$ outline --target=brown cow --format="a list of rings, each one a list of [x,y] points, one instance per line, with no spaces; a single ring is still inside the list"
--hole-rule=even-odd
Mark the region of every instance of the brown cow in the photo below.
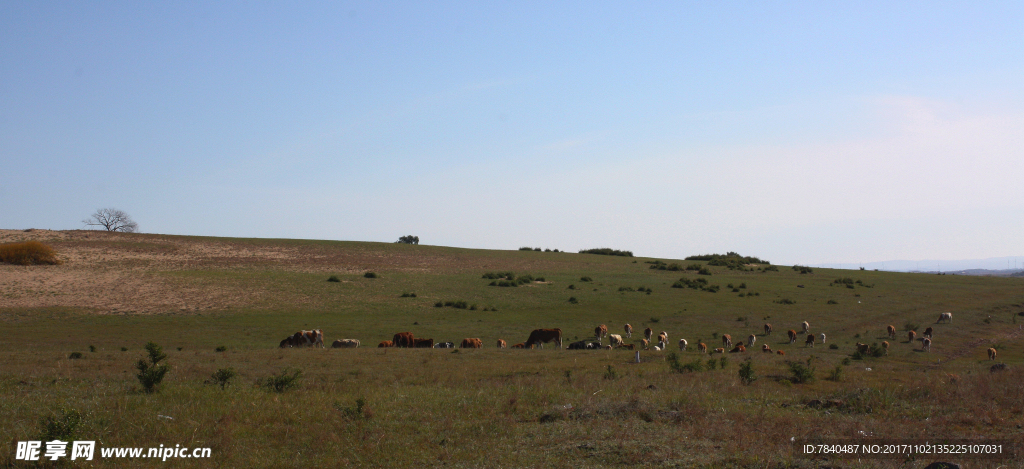
[[[394,345],[393,341],[392,341],[387,340],[383,341],[378,344],[378,348],[383,348],[394,347]]]
[[[923,350],[927,352],[928,351],[930,351],[931,344],[932,342],[930,338],[924,337],[922,343],[923,341]]]
[[[869,347],[867,344],[865,344],[857,342],[856,344],[857,350],[857,352],[863,355],[864,354],[868,353]]]
[[[933,332],[933,328],[931,327],[927,327],[923,334],[923,337],[932,338]]]
[[[746,351],[745,345],[741,344],[737,344],[731,351],[730,349],[730,353],[742,353]]]
[[[723,334],[722,336],[722,340],[724,348],[728,348],[732,347],[733,343],[732,345],[731,335],[727,334]]]
[[[525,348],[525,344],[523,343],[517,343],[519,344],[514,344],[511,348],[519,349],[523,349]]]
[[[895,339],[896,337],[896,328],[892,325],[888,325],[887,328],[887,332],[890,339]]]
[[[882,344],[884,351],[884,353],[887,357],[888,353],[889,343],[888,341],[883,341]]]
[[[601,324],[595,328],[595,337],[598,343],[602,342],[603,338],[607,336],[608,332],[607,325]]]
[[[415,340],[413,334],[410,332],[402,332],[394,334],[392,341],[395,347],[412,348],[415,344]]]
[[[988,354],[989,360],[995,360],[997,355],[997,350],[993,348],[990,348],[987,350]]]
[[[700,353],[707,353],[707,345],[701,341],[699,341],[697,346],[699,354]]]
[[[766,353],[772,353],[772,350],[768,344],[763,344],[762,347],[762,351]]]
[[[482,340],[478,338],[466,338],[461,341],[460,348],[482,348]]]
[[[624,329],[627,338],[631,338],[632,331],[632,327],[629,323],[625,324]]]
[[[658,336],[658,340],[659,344],[663,348],[667,347],[668,338],[667,333],[668,332],[662,331]]]
[[[805,348],[806,346],[810,346],[813,348],[815,341],[815,336],[812,334],[808,334],[805,341]]]
[[[533,330],[525,344],[528,347],[536,345],[543,349],[543,343],[555,342],[558,348],[562,349],[562,331],[558,328],[552,329],[537,329]]]
[[[915,341],[916,337],[916,332],[912,330],[908,332],[908,341],[909,343],[913,343]]]
[[[497,348],[502,349],[507,348],[507,343],[505,340],[499,339],[497,341]]]
[[[322,330],[318,329],[308,331],[304,330],[296,332],[291,336],[281,341],[279,345],[281,348],[290,347],[310,346],[314,347],[318,345],[322,348],[324,348]]]
[[[777,356],[778,355],[780,355],[784,356],[785,354],[786,353],[782,350],[780,350],[776,351]]]
[[[797,339],[797,334],[795,330],[790,330],[788,331],[789,343],[791,344],[795,343]]]
[[[653,330],[649,327],[644,330],[644,335],[646,340],[650,341],[653,335]]]
[[[716,348],[714,351],[714,353],[725,353],[725,348]]]
[[[768,323],[765,323],[764,326],[764,333],[767,337],[767,335],[771,335],[772,329],[772,325]]]
[[[650,343],[648,339],[641,339],[641,346],[644,350],[648,350],[650,346]]]
[[[433,348],[434,344],[434,339],[420,339],[416,338],[418,339],[414,339],[414,348]]]
[[[635,348],[634,344],[623,344],[622,343],[621,348],[629,350],[634,350]]]

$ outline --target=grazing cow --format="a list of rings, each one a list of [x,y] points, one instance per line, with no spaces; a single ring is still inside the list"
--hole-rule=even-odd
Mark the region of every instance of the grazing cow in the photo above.
[[[653,334],[653,330],[649,327],[644,330],[645,340],[646,338],[649,342],[651,339]]]
[[[808,334],[805,341],[805,347],[809,346],[813,348],[815,341],[815,336],[812,334]]]
[[[772,329],[772,325],[768,323],[765,323],[764,326],[764,333],[766,336],[771,335]]]
[[[679,343],[679,348],[681,352],[685,352],[686,349],[688,345],[688,342],[684,339],[680,339],[678,345]]]
[[[395,334],[392,340],[395,347],[412,348],[415,344],[414,335],[410,332],[401,332]]]
[[[802,333],[806,333],[805,334],[809,331],[809,324],[807,321],[803,321],[801,325],[802,325]]]
[[[606,325],[602,324],[595,328],[595,337],[598,342],[602,342],[602,339],[607,336],[608,332]]]
[[[603,348],[600,343],[596,342],[589,342],[591,343],[587,343],[585,348],[588,350],[598,350]]]
[[[324,349],[322,330],[318,329],[308,331],[304,330],[295,333],[291,336],[281,341],[279,345],[282,348],[289,347],[312,346],[314,347],[318,345]]]
[[[434,344],[434,339],[420,339],[416,338],[418,339],[414,339],[414,348],[433,348]]]
[[[627,338],[631,338],[632,330],[632,326],[629,324],[625,324],[624,329]]]
[[[990,348],[987,350],[988,354],[989,360],[995,360],[997,355],[997,350],[993,348]]]
[[[789,343],[791,344],[795,343],[797,339],[797,335],[796,331],[792,330],[788,330]]]
[[[461,341],[460,348],[482,348],[482,340],[478,338],[466,338]]]
[[[909,343],[913,343],[915,341],[916,337],[916,331],[911,330],[911,331],[908,332],[908,341]]]
[[[731,336],[728,334],[723,334],[722,337],[723,347],[726,348],[731,348],[733,344],[732,343]]]
[[[887,341],[883,341],[882,344],[886,357],[888,354],[889,342]]]
[[[725,348],[716,348],[714,351],[714,353],[725,353]]]
[[[785,354],[786,353],[782,350],[780,350],[776,351],[777,356],[778,355],[780,355],[784,356]]]
[[[772,353],[772,350],[768,344],[763,344],[762,347],[762,351],[765,353]]]
[[[388,340],[384,340],[386,341],[383,341],[378,344],[378,348],[385,348],[394,347],[394,345],[393,341]]]
[[[663,348],[661,349],[666,349],[668,344],[668,339],[667,332],[663,331],[658,335],[658,339],[659,345]]]
[[[887,332],[890,339],[895,339],[896,337],[896,328],[892,325],[888,325],[887,328]]]
[[[826,343],[826,334],[824,333],[822,333],[818,336],[820,336],[821,343]]]
[[[941,314],[937,322],[938,323],[945,321],[949,323],[951,323],[952,316],[952,312],[946,312]]]
[[[924,337],[931,338],[932,338],[933,330],[933,328],[931,327],[927,327],[922,336]]]
[[[608,345],[603,348],[606,350],[611,350],[614,348],[610,345]]]
[[[644,350],[648,350],[650,347],[650,343],[648,339],[641,339],[641,346]]]
[[[454,348],[454,343],[452,342],[445,342],[441,343],[435,343],[434,348],[446,349],[450,349]]]
[[[505,340],[499,339],[497,341],[497,348],[502,349],[508,348],[507,347],[507,343]]]
[[[921,348],[925,351],[930,351],[931,344],[932,342],[930,338],[924,337],[922,343],[923,341],[923,348]]]
[[[655,345],[653,348],[654,351],[662,351],[663,349],[664,348],[660,345]]]
[[[562,346],[562,331],[558,327],[553,329],[537,329],[533,330],[525,344],[529,347],[530,346],[536,345],[543,349],[543,343],[555,342],[560,350]]]
[[[523,349],[525,348],[525,344],[523,343],[517,343],[519,344],[515,344],[510,348],[519,349]]]
[[[611,346],[616,347],[623,345],[623,340],[621,336],[622,335],[615,334],[611,334],[610,336],[609,334],[610,342]]]
[[[622,344],[621,347],[628,350],[634,350],[635,348],[634,344]]]
[[[360,341],[356,339],[337,339],[332,344],[332,348],[358,348],[360,344]]]
[[[868,353],[869,347],[867,344],[865,344],[857,342],[856,345],[857,349],[857,353],[864,354]]]
[[[730,349],[730,353],[743,353],[747,350],[743,344],[737,344],[731,351]]]
[[[747,347],[753,347],[753,346],[756,341],[756,335],[751,333],[748,337],[747,343]]]
[[[583,350],[588,348],[587,345],[588,345],[586,341],[585,340],[581,340],[581,341],[574,342],[569,344],[567,348],[569,350]]]
[[[701,341],[699,341],[697,346],[698,348],[698,352],[704,354],[708,353],[707,352],[707,345]]]

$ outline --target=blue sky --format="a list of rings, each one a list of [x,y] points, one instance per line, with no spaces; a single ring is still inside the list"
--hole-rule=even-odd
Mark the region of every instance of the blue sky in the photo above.
[[[501,249],[536,246],[574,251],[595,246],[631,250],[638,255],[675,258],[731,250],[785,264],[980,258],[1024,254],[1024,6],[1019,2],[734,2],[556,3],[324,2],[0,2],[0,158],[2,165],[0,228],[76,229],[98,207],[119,207],[132,215],[145,233],[388,241],[413,233],[425,244]]]

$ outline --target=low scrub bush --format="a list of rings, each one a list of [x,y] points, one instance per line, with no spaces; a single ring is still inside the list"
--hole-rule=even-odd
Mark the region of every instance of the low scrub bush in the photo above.
[[[462,300],[457,300],[453,301],[449,300],[442,303],[441,302],[435,303],[435,306],[440,303],[445,307],[450,307],[458,309],[468,309],[469,305],[466,301]]]
[[[69,354],[69,359],[81,359],[83,358],[83,354],[80,352],[73,352]]]
[[[215,351],[218,352],[225,352],[227,349],[227,347],[222,345],[217,347],[216,347]]]
[[[913,323],[908,322],[904,324],[904,331],[907,332],[914,330],[917,330],[919,326],[918,325]]]
[[[591,254],[606,255],[618,256],[629,257],[633,257],[633,253],[630,251],[615,250],[608,248],[596,248],[592,249],[579,250],[579,253]]]
[[[49,246],[37,241],[25,241],[27,242],[9,243],[0,244],[0,263],[5,263],[19,265],[57,265],[62,264],[62,261],[56,257],[56,252]]]
[[[717,285],[710,285],[707,279],[701,278],[691,279],[683,277],[673,284],[671,288],[687,288],[715,293],[721,288]]]
[[[584,276],[580,278],[580,281],[585,282],[591,282],[594,280],[590,277],[588,276]]]
[[[162,348],[154,342],[148,342],[144,348],[147,350],[149,362],[144,358],[140,358],[137,362],[135,366],[138,371],[137,378],[146,393],[153,393],[161,382],[169,370],[168,364],[159,362],[168,357],[162,352]]]
[[[829,299],[827,302],[828,305],[835,305],[839,303],[837,301],[833,299]]]
[[[233,368],[229,367],[230,368],[225,368],[219,369],[211,375],[211,380],[212,384],[219,385],[223,390],[229,384],[230,380],[237,376],[237,372]]]
[[[402,298],[409,298],[409,297],[413,298],[417,297],[416,293],[414,292],[404,292],[399,296]]]
[[[836,367],[829,371],[829,375],[826,379],[837,382],[842,380],[843,374],[843,369],[842,365],[836,365]]]
[[[788,305],[796,304],[796,302],[795,301],[788,298],[781,298],[783,299],[775,300],[774,303]]]
[[[724,266],[731,264],[770,264],[770,262],[751,256],[743,256],[735,252],[730,251],[725,254],[706,254],[687,257],[683,260],[707,261],[709,265]]]
[[[372,279],[379,278],[378,274],[377,274],[374,272],[366,272],[364,275],[365,278],[370,278]]]
[[[762,273],[768,272],[771,271],[777,272],[779,271],[777,266],[771,265],[763,268]]]
[[[342,413],[343,416],[347,419],[365,419],[370,417],[370,411],[364,411],[364,409],[366,402],[365,398],[361,397],[355,400],[355,406],[353,407],[343,406],[335,401],[334,405],[335,409]]]
[[[801,274],[808,274],[813,273],[813,269],[811,267],[805,266],[795,265],[791,267],[794,271],[798,271]]]
[[[84,419],[83,415],[75,409],[61,406],[52,413],[41,420],[41,428],[40,439],[43,441],[51,441],[56,440],[67,441],[71,441],[78,431]]]
[[[753,369],[752,365],[752,361],[749,357],[744,363],[740,365],[739,372],[739,376],[743,384],[749,385],[753,382],[758,379]]]
[[[290,373],[286,370],[282,371],[280,374],[271,376],[260,380],[259,385],[270,391],[281,393],[298,385],[298,381],[302,374],[301,370],[298,369]]]
[[[788,361],[786,362],[792,375],[790,381],[796,384],[810,383],[814,381],[814,368],[810,367],[809,359],[807,364],[796,361]]]
[[[569,303],[574,304],[578,304],[578,299],[575,297],[570,297],[568,300]]]
[[[696,358],[691,362],[684,364],[680,364],[679,355],[675,352],[671,352],[666,356],[666,360],[668,363],[671,370],[678,373],[693,372],[702,372],[704,367],[700,358]]]
[[[340,278],[334,274],[327,279],[328,282],[341,282]]]

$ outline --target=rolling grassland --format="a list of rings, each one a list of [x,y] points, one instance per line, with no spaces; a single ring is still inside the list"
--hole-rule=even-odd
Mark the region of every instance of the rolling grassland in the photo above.
[[[15,443],[55,434],[73,440],[96,440],[99,447],[210,447],[211,459],[108,459],[67,466],[144,467],[450,466],[455,467],[922,467],[937,459],[972,467],[1024,467],[1024,456],[1002,461],[948,458],[810,460],[796,456],[792,438],[996,438],[1022,441],[1024,429],[1024,279],[821,269],[803,273],[788,266],[749,265],[738,271],[694,261],[531,251],[493,251],[385,243],[213,238],[80,231],[0,230],[0,243],[38,240],[54,248],[62,264],[34,266],[0,265],[0,437],[10,448],[0,454],[0,467],[40,467],[13,459]],[[519,344],[536,328],[561,328],[565,343],[591,338],[598,323],[621,335],[626,322],[634,327],[627,344],[637,344],[645,327],[669,333],[669,351],[627,350],[568,351],[549,345],[539,350],[495,349],[497,339]],[[475,350],[376,348],[377,343],[403,331],[439,342],[481,338],[485,348]],[[161,345],[170,372],[150,394],[135,376],[148,341]],[[326,346],[336,339],[359,339],[358,349],[278,349],[280,340],[302,329],[323,329]],[[757,344],[745,353],[699,354],[697,342],[720,348],[723,333],[737,343],[756,333]],[[805,321],[828,342],[789,344],[785,332]],[[491,286],[487,273],[533,277],[514,287]],[[927,327],[935,329],[930,353],[907,339],[907,329],[922,334]],[[888,356],[855,355],[857,342],[876,346],[889,340]],[[656,268],[698,264],[711,274]],[[222,387],[215,373],[229,369],[235,373]],[[952,323],[935,324],[942,312],[953,312]],[[896,340],[886,337],[886,325],[897,328]],[[761,353],[762,343],[786,355]],[[680,337],[690,342],[685,353],[677,350]],[[1008,365],[1004,371],[990,372],[996,362]],[[997,349],[997,360],[988,360],[988,348]],[[775,331],[764,336],[766,321]]]

